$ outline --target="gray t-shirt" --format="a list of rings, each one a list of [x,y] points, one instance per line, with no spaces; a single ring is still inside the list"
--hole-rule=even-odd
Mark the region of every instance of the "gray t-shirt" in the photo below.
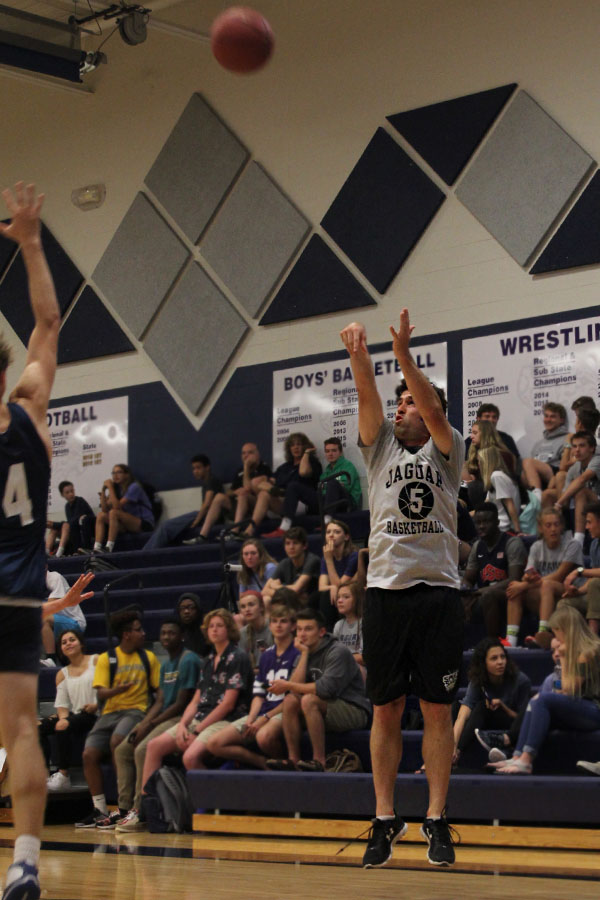
[[[357,619],[351,626],[344,617],[334,624],[333,635],[354,654],[362,654],[362,624],[361,619]]]
[[[563,561],[571,562],[576,566],[583,566],[583,556],[581,544],[563,533],[558,547],[550,549],[542,539],[538,540],[531,546],[527,563],[526,569],[534,568],[542,577],[554,573]]]
[[[565,483],[565,489],[569,487],[573,480],[579,477],[583,471],[591,470],[595,473],[595,477],[588,481],[585,486],[593,491],[597,494],[600,494],[600,456],[594,455],[589,462],[585,465],[585,469],[582,470],[582,463],[578,460],[570,466],[567,472]]]
[[[367,586],[388,589],[410,588],[421,581],[433,586],[459,587],[458,571],[457,500],[461,468],[464,455],[464,441],[460,433],[452,428],[452,446],[449,459],[439,451],[431,438],[415,454],[406,449],[395,436],[393,422],[385,419],[373,444],[366,447],[358,440],[367,467],[371,524]]]

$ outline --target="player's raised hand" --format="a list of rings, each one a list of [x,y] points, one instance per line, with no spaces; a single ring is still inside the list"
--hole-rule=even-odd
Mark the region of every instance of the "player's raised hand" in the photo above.
[[[400,315],[400,321],[397,333],[391,325],[390,330],[393,340],[393,349],[395,355],[404,355],[409,352],[410,338],[415,326],[410,324],[408,308],[402,308]]]
[[[0,223],[0,234],[14,241],[22,246],[39,240],[41,227],[40,220],[40,213],[44,199],[43,193],[36,197],[35,190],[35,185],[31,184],[25,186],[24,182],[19,182],[15,185],[14,192],[7,188],[1,192],[12,220],[8,225]]]
[[[361,351],[367,352],[367,339],[366,330],[363,324],[355,321],[346,326],[340,333],[343,342],[349,354],[354,354]]]

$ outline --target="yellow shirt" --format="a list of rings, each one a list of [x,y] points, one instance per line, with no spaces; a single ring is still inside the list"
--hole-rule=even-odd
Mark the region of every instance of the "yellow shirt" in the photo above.
[[[118,646],[116,649],[117,667],[112,684],[110,684],[110,669],[108,653],[104,653],[99,656],[94,675],[93,688],[108,688],[127,683],[132,683],[131,687],[126,691],[109,698],[103,707],[102,714],[106,714],[127,709],[139,709],[145,712],[149,706],[148,681],[145,668],[138,651],[126,655]],[[150,685],[155,691],[159,687],[160,665],[155,655],[150,651],[146,651],[150,667]]]

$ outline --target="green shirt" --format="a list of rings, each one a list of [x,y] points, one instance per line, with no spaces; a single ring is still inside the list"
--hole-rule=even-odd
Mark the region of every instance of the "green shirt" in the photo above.
[[[346,488],[352,498],[355,508],[360,509],[362,501],[362,494],[359,474],[354,464],[347,459],[342,454],[333,464],[329,464],[323,472],[320,481],[339,472],[340,474],[337,480]]]

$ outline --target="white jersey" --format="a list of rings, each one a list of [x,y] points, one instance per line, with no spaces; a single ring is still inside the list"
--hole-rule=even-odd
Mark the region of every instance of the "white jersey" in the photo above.
[[[393,423],[385,419],[373,444],[367,448],[358,440],[367,467],[371,524],[367,586],[394,589],[408,588],[422,581],[433,586],[459,587],[458,567],[457,502],[461,469],[464,458],[464,440],[457,430],[452,429],[452,448],[448,459],[439,451],[431,438],[415,454],[407,450],[395,436]]]

